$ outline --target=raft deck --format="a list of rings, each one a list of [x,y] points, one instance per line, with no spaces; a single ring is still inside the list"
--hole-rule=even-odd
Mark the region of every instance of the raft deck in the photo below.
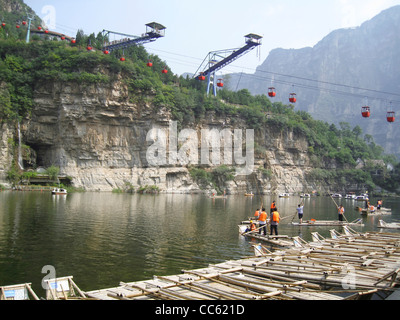
[[[303,240],[299,245],[266,254],[261,256],[229,261],[194,270],[184,270],[182,274],[169,276],[156,276],[150,280],[126,283],[121,282],[118,287],[87,292],[86,296],[93,299],[108,300],[212,300],[220,299],[229,300],[314,300],[333,300],[370,298],[373,294],[392,293],[400,283],[398,276],[400,269],[400,234],[380,233],[359,233],[353,232],[342,235],[337,234],[331,239],[325,239],[314,232],[312,242],[308,243]]]

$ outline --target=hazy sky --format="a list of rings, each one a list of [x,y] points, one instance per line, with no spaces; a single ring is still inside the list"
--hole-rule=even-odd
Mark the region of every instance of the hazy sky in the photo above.
[[[74,37],[78,29],[82,29],[87,34],[100,32],[105,29],[135,35],[140,35],[145,32],[145,23],[156,21],[167,27],[166,36],[145,46],[149,52],[157,54],[168,63],[174,73],[195,72],[203,60],[210,51],[243,47],[244,43],[244,36],[249,33],[255,33],[264,37],[260,50],[254,50],[224,69],[222,73],[239,72],[253,73],[256,67],[264,61],[273,48],[300,48],[314,45],[332,31],[341,28],[356,27],[388,8],[400,4],[400,0],[237,0],[201,0],[67,0],[23,0],[43,19],[54,25],[51,29]]]

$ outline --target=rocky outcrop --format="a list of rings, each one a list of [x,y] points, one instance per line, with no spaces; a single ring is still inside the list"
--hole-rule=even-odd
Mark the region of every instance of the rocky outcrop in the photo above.
[[[129,185],[137,189],[141,186],[157,186],[161,192],[203,192],[190,175],[189,168],[197,164],[169,163],[153,165],[149,158],[149,149],[156,141],[148,138],[150,130],[159,129],[166,133],[166,141],[170,141],[171,116],[168,110],[163,108],[156,108],[144,99],[134,103],[122,78],[116,78],[112,83],[87,86],[74,83],[49,83],[39,86],[35,92],[35,107],[30,118],[23,122],[21,127],[23,143],[31,148],[36,156],[36,166],[48,167],[52,165],[58,166],[61,174],[71,177],[73,185],[87,190],[109,191]],[[305,137],[297,136],[291,131],[283,131],[270,127],[255,130],[254,143],[259,146],[252,167],[253,173],[248,175],[238,175],[231,181],[227,181],[223,187],[231,194],[243,193],[251,191],[267,194],[285,192],[304,192],[308,187],[304,174],[311,170],[307,153],[308,145]],[[202,163],[200,157],[201,135],[204,130],[216,130],[219,134],[225,130],[233,133],[235,128],[245,133],[246,126],[243,120],[235,119],[236,128],[226,125],[226,119],[220,119],[210,112],[205,120],[190,129],[198,139],[190,148],[198,150],[198,167],[213,170],[213,164],[209,166]],[[11,163],[10,152],[7,146],[7,138],[17,139],[15,131],[3,124],[0,148],[2,162],[0,168],[4,174]],[[220,160],[224,158],[224,150],[221,144]],[[216,192],[211,184],[206,192]],[[169,144],[166,155],[168,159],[171,151]],[[182,141],[175,149],[181,151]],[[243,146],[243,156],[247,151]],[[219,164],[226,164],[221,160]]]

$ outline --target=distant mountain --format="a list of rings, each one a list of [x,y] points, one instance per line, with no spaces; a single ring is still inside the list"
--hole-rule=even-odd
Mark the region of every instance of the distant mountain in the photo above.
[[[277,96],[273,100],[289,104],[288,97],[290,92],[294,91],[297,95],[296,109],[308,111],[314,118],[337,124],[342,121],[347,122],[352,126],[359,125],[363,129],[363,133],[372,135],[376,143],[382,145],[387,153],[395,154],[400,158],[400,143],[398,139],[400,132],[400,6],[396,6],[382,12],[372,19],[364,23],[360,27],[333,31],[313,47],[298,49],[276,49],[271,52],[263,64],[259,66],[254,74],[230,74],[226,82],[227,87],[232,90],[248,89],[252,94],[267,94],[269,87],[274,86],[277,90]],[[386,112],[392,109],[397,112],[396,122],[391,124],[386,122]],[[361,117],[361,107],[367,104],[371,107],[371,117],[367,119]]]

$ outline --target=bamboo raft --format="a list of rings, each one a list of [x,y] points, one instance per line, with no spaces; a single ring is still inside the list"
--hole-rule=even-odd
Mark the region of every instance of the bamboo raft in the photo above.
[[[86,296],[93,299],[106,300],[219,300],[324,300],[359,299],[371,298],[374,293],[383,298],[383,292],[392,293],[400,283],[398,276],[400,269],[400,234],[380,233],[358,233],[346,226],[345,235],[333,230],[331,239],[325,239],[317,233],[313,233],[313,241],[308,243],[303,240],[289,248],[273,252],[268,251],[252,257],[229,261],[194,270],[183,270],[181,275],[165,276],[156,276],[150,280],[126,283],[121,282],[119,287],[85,292]]]
[[[379,228],[390,229],[400,229],[400,223],[396,222],[389,223],[382,221],[384,220],[379,220],[377,227]]]
[[[334,220],[316,220],[312,219],[312,220],[303,221],[302,223],[296,222],[292,222],[289,224],[296,226],[364,226],[361,219],[357,219],[357,220],[351,222]]]

